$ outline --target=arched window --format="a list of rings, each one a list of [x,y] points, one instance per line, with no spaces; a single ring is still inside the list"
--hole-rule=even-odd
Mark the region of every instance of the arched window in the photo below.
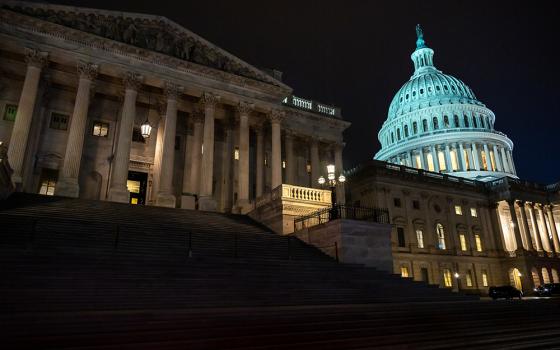
[[[447,115],[444,115],[444,125],[446,128],[449,127],[449,119]]]
[[[417,121],[413,122],[413,134],[417,134],[418,130],[417,126],[417,122],[415,122]]]
[[[394,138],[394,134],[395,133],[391,132],[391,143],[394,143],[395,142]]]
[[[486,124],[488,129],[492,129],[489,118],[488,117],[484,118],[486,119]]]
[[[481,128],[485,128],[486,127],[484,123],[484,120],[482,116],[479,116],[480,120],[480,124]]]
[[[420,62],[421,66],[425,65],[424,64],[424,59],[422,58],[421,57]]]
[[[454,127],[458,128],[460,126],[459,123],[459,117],[456,115],[454,115]]]
[[[468,128],[469,126],[469,121],[467,115],[464,115],[464,127]]]
[[[401,140],[401,136],[400,129],[397,129],[397,140],[401,141],[399,140]]]
[[[443,226],[440,222],[436,226],[436,231],[438,242],[438,249],[444,250],[446,249],[445,238],[445,234]]]
[[[437,117],[433,117],[433,129],[436,130],[438,129],[438,121]]]
[[[473,116],[472,121],[473,119],[473,128],[477,128],[478,127],[477,125],[477,121],[476,116]]]
[[[423,132],[427,132],[428,130],[428,123],[426,119],[424,119],[423,122]]]
[[[409,135],[408,125],[405,125],[404,128],[404,136],[406,137],[410,136]]]

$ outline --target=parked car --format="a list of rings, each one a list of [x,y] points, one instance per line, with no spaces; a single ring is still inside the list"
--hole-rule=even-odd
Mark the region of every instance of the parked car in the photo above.
[[[539,296],[545,296],[560,295],[560,283],[548,283],[543,285],[537,286],[534,290],[535,294]]]
[[[508,286],[494,286],[489,288],[489,296],[494,300],[501,298],[509,299],[516,298],[522,299],[523,295],[523,292],[519,290],[512,286],[506,285]]]

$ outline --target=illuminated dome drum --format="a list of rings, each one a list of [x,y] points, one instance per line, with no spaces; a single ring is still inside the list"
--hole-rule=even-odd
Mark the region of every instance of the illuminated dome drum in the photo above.
[[[436,69],[433,63],[434,51],[426,46],[420,26],[417,26],[417,47],[411,56],[416,70],[409,81],[404,84],[394,97],[389,108],[388,116],[378,135],[382,148],[373,159],[435,172],[446,173],[477,180],[488,181],[507,175],[517,177],[512,156],[513,143],[505,134],[494,130],[495,115],[484,104],[477,100],[472,90],[460,80]]]

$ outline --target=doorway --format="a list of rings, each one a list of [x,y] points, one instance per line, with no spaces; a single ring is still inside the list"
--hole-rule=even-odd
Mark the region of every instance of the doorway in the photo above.
[[[428,270],[427,268],[421,268],[421,277],[423,282],[429,283],[429,279]]]
[[[130,194],[129,203],[135,205],[145,205],[147,188],[147,184],[148,174],[143,172],[129,171],[128,174],[127,184],[127,188]]]

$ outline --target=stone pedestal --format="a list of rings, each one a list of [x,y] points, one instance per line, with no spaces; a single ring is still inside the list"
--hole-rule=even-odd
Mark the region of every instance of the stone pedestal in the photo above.
[[[116,188],[117,187],[112,188],[109,192],[108,200],[113,202],[124,203],[129,203],[130,201],[130,194],[125,185],[124,190],[122,187]]]
[[[192,210],[196,209],[196,199],[194,195],[182,195],[181,198],[181,208],[184,209],[188,209]]]
[[[216,200],[212,197],[208,197],[206,196],[204,197],[200,197],[199,200],[199,207],[198,209],[202,211],[217,211],[217,204]]]
[[[175,208],[176,206],[176,199],[174,195],[160,192],[157,196],[156,201],[156,205],[159,206],[164,207]]]
[[[79,196],[79,186],[77,178],[63,178],[57,182],[56,187],[56,195],[65,197],[78,198]]]

